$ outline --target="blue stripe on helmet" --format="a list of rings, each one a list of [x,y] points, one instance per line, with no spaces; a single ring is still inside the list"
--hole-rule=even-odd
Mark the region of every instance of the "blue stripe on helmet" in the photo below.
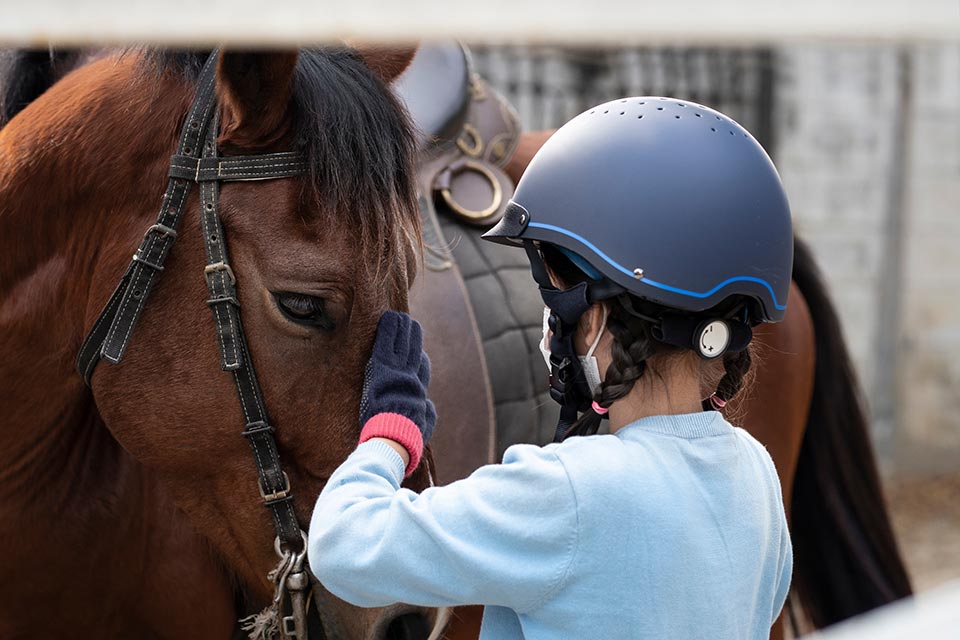
[[[709,297],[731,283],[741,281],[754,282],[762,285],[769,291],[775,307],[779,310],[785,310],[787,305],[779,303],[771,285],[763,279],[751,276],[739,276],[730,278],[718,284],[708,291],[701,293],[688,290],[661,283],[645,277],[637,281],[657,288],[679,294],[700,299]],[[632,278],[634,277],[633,271],[624,267],[608,256],[592,243],[575,232],[553,225],[530,221],[527,227],[539,228],[559,233],[578,241],[590,249],[603,260],[619,271]]]

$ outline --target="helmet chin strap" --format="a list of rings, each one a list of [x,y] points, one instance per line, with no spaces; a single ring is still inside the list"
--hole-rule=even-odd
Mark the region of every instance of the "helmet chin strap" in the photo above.
[[[586,410],[591,400],[582,365],[575,351],[574,339],[577,323],[564,322],[547,300],[552,292],[541,289],[541,293],[547,306],[551,308],[551,314],[548,321],[552,334],[550,340],[550,377],[549,381],[551,398],[561,406],[559,419],[554,436],[554,442],[562,441],[566,433],[576,420],[580,411]]]
[[[580,412],[589,410],[593,399],[579,358],[576,352],[574,339],[580,318],[595,302],[618,295],[625,290],[610,281],[584,282],[565,290],[557,289],[550,279],[540,253],[529,240],[524,245],[530,260],[532,273],[539,286],[542,299],[551,312],[548,322],[552,334],[550,340],[550,397],[561,406],[559,419],[554,436],[554,442],[560,442],[577,419]]]

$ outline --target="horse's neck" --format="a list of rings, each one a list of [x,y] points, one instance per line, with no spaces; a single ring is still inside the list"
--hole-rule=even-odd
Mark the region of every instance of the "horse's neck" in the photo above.
[[[0,235],[5,245],[0,253],[0,409],[5,417],[0,432],[0,505],[19,503],[15,496],[39,494],[61,500],[60,491],[72,491],[71,481],[92,480],[99,462],[118,457],[120,450],[100,421],[90,393],[74,369],[74,359],[86,328],[104,300],[91,300],[93,278],[117,280],[131,251],[129,245],[144,228],[140,217],[158,204],[158,194],[144,184],[161,185],[174,125],[153,124],[163,120],[175,122],[177,117],[150,118],[152,95],[130,91],[134,61],[104,60],[81,69],[58,83],[0,131]],[[167,110],[179,114],[182,104],[166,106]]]
[[[118,445],[100,421],[88,397],[60,417],[68,429],[41,429],[35,434],[23,433],[18,455],[3,451],[0,470],[0,637],[228,637],[236,619],[233,587],[207,543],[195,533],[165,491],[163,485]]]

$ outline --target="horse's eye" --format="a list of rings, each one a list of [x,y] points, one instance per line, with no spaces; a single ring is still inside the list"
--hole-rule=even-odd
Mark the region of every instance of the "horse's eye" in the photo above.
[[[324,311],[325,303],[324,299],[313,296],[295,293],[282,292],[274,294],[277,306],[285,317],[293,322],[303,325],[314,326],[326,331],[334,330],[334,324]]]

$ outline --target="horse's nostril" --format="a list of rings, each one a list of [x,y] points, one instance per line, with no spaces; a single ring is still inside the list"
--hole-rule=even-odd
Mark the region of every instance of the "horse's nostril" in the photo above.
[[[385,640],[426,640],[430,637],[431,628],[424,616],[416,613],[410,613],[399,616],[391,621],[387,628]]]

